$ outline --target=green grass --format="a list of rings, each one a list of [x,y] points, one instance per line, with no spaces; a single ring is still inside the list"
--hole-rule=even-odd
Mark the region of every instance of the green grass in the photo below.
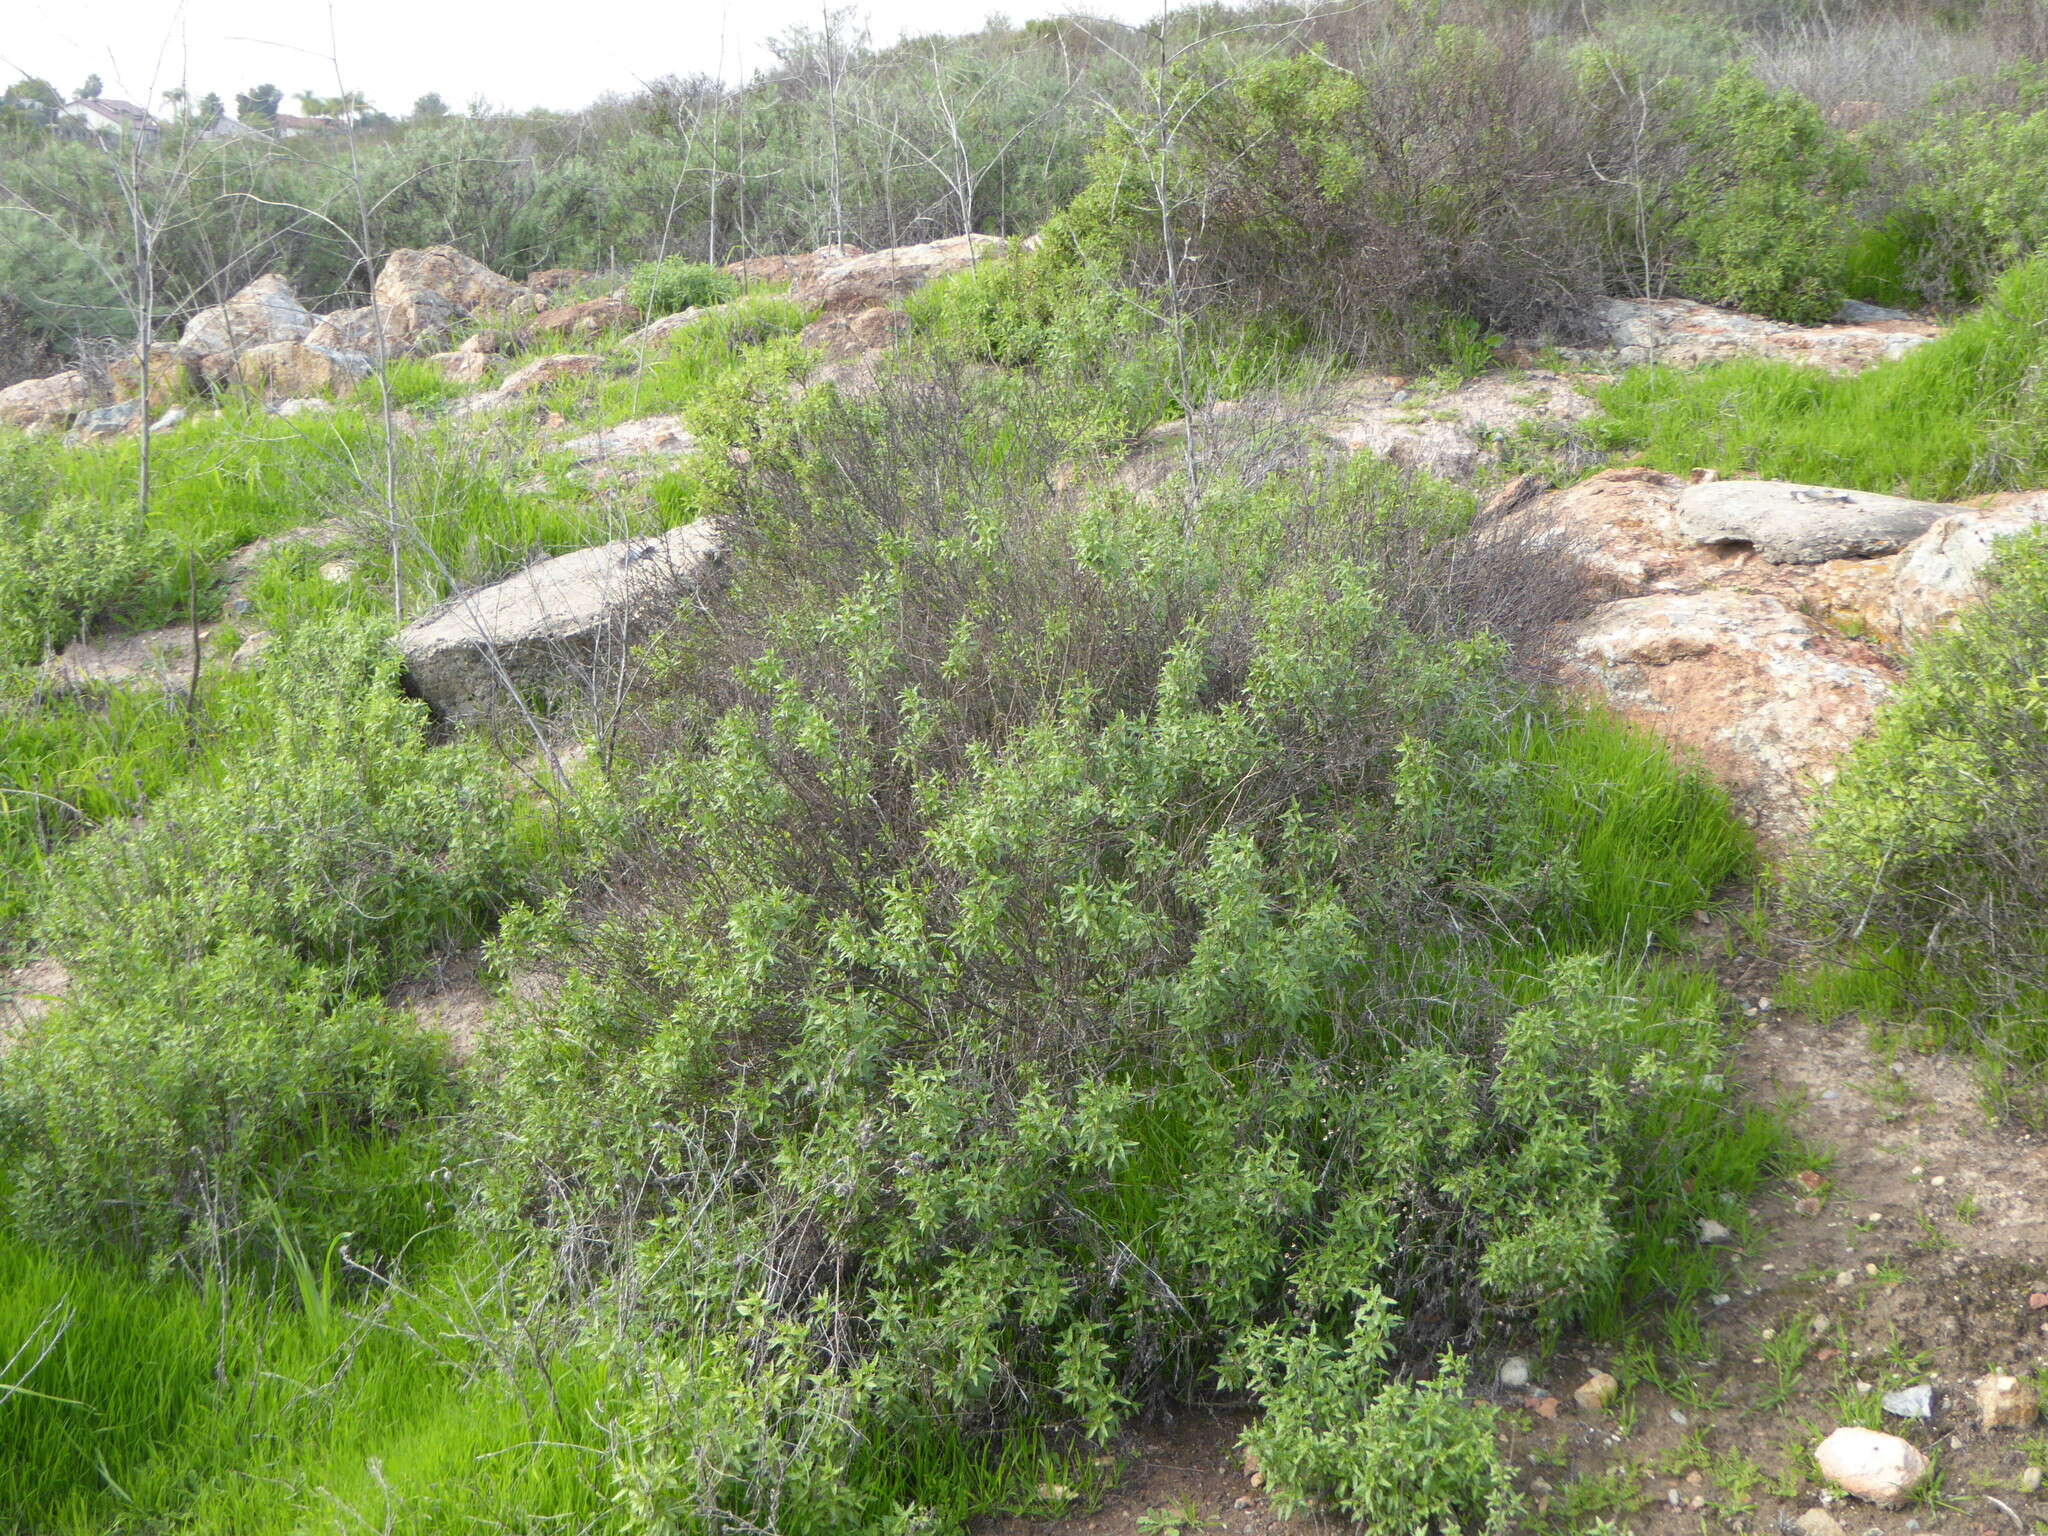
[[[1599,393],[1607,415],[1593,424],[1595,440],[1610,450],[1675,473],[1706,466],[1727,475],[1779,479],[1938,499],[2037,486],[2048,476],[2048,433],[2040,429],[2046,400],[2036,371],[2048,353],[2048,259],[2008,271],[1985,306],[1938,339],[1895,361],[1847,378],[1792,364],[1742,360],[1691,371],[1659,368],[1636,369]]]
[[[339,1249],[307,1260],[295,1284],[278,1293],[244,1283],[201,1289],[51,1255],[0,1236],[0,1363],[0,1427],[0,1531],[27,1536],[92,1536],[165,1530],[238,1536],[267,1533],[581,1528],[604,1512],[598,1448],[590,1442],[588,1411],[605,1386],[604,1370],[588,1355],[505,1369],[463,1337],[466,1329],[505,1326],[506,1318],[470,1315],[461,1283],[482,1278],[446,1270],[414,1290],[344,1293]]]

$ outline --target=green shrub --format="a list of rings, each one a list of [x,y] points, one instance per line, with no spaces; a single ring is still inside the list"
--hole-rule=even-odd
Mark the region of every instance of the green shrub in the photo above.
[[[1796,323],[1817,323],[1831,317],[1842,301],[1848,204],[1857,169],[1851,152],[1825,126],[1815,105],[1794,93],[1771,91],[1743,64],[1724,73],[1696,110],[1689,130],[1695,151],[1694,166],[1677,188],[1680,216],[1675,234],[1687,249],[1676,270],[1683,291],[1701,300]]]
[[[1049,490],[1073,462],[1058,386],[1010,380],[999,417],[956,372],[898,372],[858,401],[819,391],[762,424],[730,492],[738,545],[718,623],[681,626],[655,647],[620,750],[616,844],[581,896],[509,923],[499,950],[561,980],[495,1039],[475,1129],[489,1169],[485,1219],[507,1234],[545,1231],[559,1286],[621,1281],[654,1385],[621,1416],[615,1440],[632,1507],[691,1531],[740,1522],[798,1533],[877,1527],[950,1504],[925,1482],[876,1474],[862,1444],[922,1467],[950,1437],[1037,1428],[1105,1439],[1133,1412],[1202,1387],[1233,1351],[1270,1339],[1272,1405],[1286,1405],[1288,1340],[1326,1339],[1374,1288],[1392,1299],[1387,1376],[1368,1421],[1371,1446],[1414,1428],[1462,1492],[1412,1459],[1367,1476],[1334,1451],[1303,1454],[1301,1492],[1331,1488],[1400,1530],[1451,1517],[1485,1530],[1508,1506],[1453,1385],[1407,1387],[1403,1369],[1478,1331],[1552,1326],[1670,1273],[1661,1227],[1755,1171],[1755,1147],[1728,1155],[1712,998],[1669,1009],[1636,1002],[1621,969],[1594,959],[1553,967],[1544,940],[1635,948],[1741,863],[1716,796],[1644,793],[1683,782],[1670,760],[1556,741],[1612,728],[1546,716],[1508,665],[1519,610],[1572,588],[1536,546],[1504,548],[1486,571],[1453,557],[1470,502],[1377,465],[1215,483],[1198,507]]]
[[[1360,1300],[1341,1341],[1272,1328],[1254,1331],[1242,1344],[1243,1367],[1264,1412],[1244,1438],[1284,1513],[1324,1500],[1372,1532],[1436,1532],[1443,1536],[1504,1536],[1522,1508],[1495,1437],[1496,1408],[1467,1400],[1465,1364],[1446,1355],[1434,1379],[1422,1383],[1388,1379],[1397,1315],[1392,1301],[1376,1289]]]
[[[2005,542],[1993,564],[1989,595],[1952,630],[1919,644],[1907,682],[1880,713],[1874,732],[1853,752],[1824,801],[1814,836],[1814,859],[1793,887],[1801,908],[1825,933],[1856,944],[1890,971],[1948,1039],[1988,1038],[2012,1064],[2037,1073],[2048,1061],[2048,1030],[2040,1023],[2048,989],[2048,746],[2048,706],[2040,682],[2048,673],[2048,540],[2033,533]]]
[[[1910,184],[1899,219],[1914,238],[1901,258],[1918,291],[1937,302],[1969,301],[1988,291],[2002,271],[2048,250],[2048,110],[2042,107],[2037,76],[2029,106],[1952,111],[1936,116],[1900,150]]]
[[[421,1170],[382,1166],[377,1148],[444,1100],[438,1047],[352,994],[389,985],[441,947],[472,940],[512,888],[509,803],[472,750],[427,747],[423,706],[396,693],[396,657],[374,632],[346,622],[306,626],[272,646],[257,689],[229,705],[264,722],[239,749],[163,794],[140,825],[108,827],[61,858],[39,924],[39,943],[71,973],[73,996],[15,1047],[0,1092],[0,1123],[17,1158],[10,1190],[17,1221],[40,1239],[173,1256],[195,1244],[275,1251],[265,1212],[397,1243],[417,1214]]]
[[[628,297],[647,320],[689,309],[721,304],[739,296],[738,281],[713,267],[678,257],[669,257],[657,262],[645,263],[633,269],[627,280]]]
[[[151,529],[133,504],[110,506],[68,497],[54,502],[29,520],[10,516],[0,531],[0,655],[11,661],[33,662],[124,607],[152,577],[160,577],[173,560],[169,541]]]

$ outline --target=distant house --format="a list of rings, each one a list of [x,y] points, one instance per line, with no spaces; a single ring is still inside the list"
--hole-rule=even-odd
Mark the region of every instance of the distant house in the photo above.
[[[273,119],[274,132],[279,136],[288,138],[311,134],[323,134],[343,131],[346,125],[339,119],[332,117],[304,117],[279,113]]]
[[[199,131],[199,136],[205,140],[222,141],[250,139],[263,140],[269,137],[265,132],[224,114]]]
[[[122,100],[100,97],[79,99],[60,108],[59,119],[98,134],[135,134],[154,135],[162,131],[162,123],[143,108]]]

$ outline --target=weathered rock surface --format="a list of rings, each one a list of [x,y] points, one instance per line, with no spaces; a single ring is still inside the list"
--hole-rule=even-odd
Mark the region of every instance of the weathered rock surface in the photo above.
[[[1915,638],[1947,626],[1981,596],[1984,572],[2001,540],[2048,523],[2048,492],[1995,508],[1954,510],[1941,518],[1901,554],[1895,565],[1894,604],[1890,628],[1902,637]]]
[[[488,713],[505,701],[508,687],[523,696],[571,685],[617,655],[660,614],[713,583],[723,547],[715,523],[699,521],[655,538],[628,539],[540,562],[495,585],[452,598],[406,627],[398,637],[412,688],[444,719],[460,720]]]
[[[856,256],[819,266],[795,276],[790,297],[799,304],[819,309],[825,317],[846,315],[897,301],[930,281],[998,255],[1007,243],[997,236],[975,234]]]
[[[687,309],[662,316],[624,337],[622,345],[635,348],[643,348],[663,344],[680,331],[693,326],[723,306],[711,306]]]
[[[830,363],[876,351],[894,345],[909,333],[911,325],[907,316],[886,306],[878,305],[851,313],[825,317],[804,328],[799,338],[802,344],[822,353],[821,361]]]
[[[525,287],[539,299],[550,301],[565,292],[595,281],[598,275],[585,269],[553,268],[529,273],[525,280]]]
[[[605,358],[594,354],[555,354],[536,359],[513,372],[494,390],[465,398],[456,404],[453,414],[467,415],[503,407],[565,378],[586,376],[605,366]]]
[[[1572,422],[1593,415],[1598,407],[1568,379],[1551,372],[1487,375],[1437,395],[1411,388],[1404,381],[1374,378],[1341,385],[1314,407],[1318,423],[1329,440],[1349,452],[1372,452],[1395,463],[1455,480],[1466,480],[1499,458],[1498,447],[1526,424]]]
[[[66,443],[73,446],[139,432],[146,413],[143,403],[138,399],[96,408],[78,415],[66,437]]]
[[[19,427],[67,426],[77,414],[91,408],[94,403],[93,389],[87,376],[81,370],[68,370],[54,375],[21,381],[0,391],[0,422]]]
[[[424,289],[398,296],[395,300],[325,314],[305,339],[309,344],[376,357],[381,347],[385,356],[405,356],[425,351],[442,340],[462,313],[450,299],[436,291]]]
[[[1858,1427],[1841,1427],[1825,1438],[1813,1454],[1823,1476],[1857,1497],[1888,1507],[1898,1507],[1927,1475],[1930,1463],[1914,1445],[1899,1437]]]
[[[372,359],[360,353],[338,351],[301,341],[276,342],[247,350],[237,359],[230,376],[233,383],[269,398],[291,398],[335,395],[345,392],[373,372]]]
[[[1987,1431],[2006,1428],[2019,1429],[2032,1427],[2038,1417],[2039,1402],[2037,1389],[2030,1380],[2006,1373],[1994,1373],[1981,1378],[1974,1384],[1979,1428]]]
[[[1916,319],[1871,321],[1863,324],[1804,327],[1745,315],[1681,299],[1612,299],[1603,302],[1596,315],[1606,335],[1607,349],[1574,349],[1574,355],[1608,358],[1624,366],[1648,363],[1689,366],[1744,357],[1773,359],[1847,373],[1895,359],[1940,334],[1940,326]]]
[[[721,270],[747,284],[763,284],[792,283],[810,276],[821,268],[868,254],[864,248],[853,244],[826,245],[810,252],[757,256],[726,264]]]
[[[683,455],[695,449],[697,441],[678,416],[657,416],[628,422],[570,440],[561,447],[573,457],[574,467],[590,478],[603,478],[607,472],[644,464],[646,460]]]
[[[75,686],[97,684],[131,688],[152,685],[171,695],[184,692],[191,681],[194,633],[188,624],[176,624],[153,630],[76,640],[44,664],[44,673],[54,684]],[[207,624],[200,626],[197,637],[202,661],[211,653],[211,640],[218,626]]]
[[[208,359],[231,358],[252,347],[304,338],[315,328],[316,319],[299,300],[282,276],[273,272],[257,278],[230,297],[225,303],[200,310],[187,322],[178,349],[213,376],[225,371],[223,363],[208,367]]]
[[[1604,605],[1567,631],[1563,667],[1567,680],[1603,696],[1615,711],[1682,747],[1726,786],[1767,844],[1781,847],[1796,843],[1806,829],[1809,797],[1832,779],[1838,761],[1867,731],[1874,712],[1894,686],[1896,674],[1889,661],[1869,645],[1848,639],[1773,597],[1726,590],[1629,598]]]
[[[536,315],[529,324],[534,335],[562,335],[584,337],[639,324],[642,318],[639,309],[627,300],[614,296],[605,296],[544,311]]]
[[[1678,493],[1676,508],[1678,531],[1687,539],[1700,544],[1742,543],[1751,545],[1763,559],[1775,564],[1808,564],[1893,554],[1928,530],[1940,518],[1959,509],[1954,506],[1865,492],[1760,480],[1730,480],[1691,485]]]
[[[373,302],[390,308],[427,292],[445,299],[459,315],[499,308],[530,294],[530,289],[498,273],[451,246],[444,245],[423,249],[401,249],[388,256],[372,292]]]
[[[460,348],[452,351],[433,354],[426,361],[435,366],[452,382],[468,385],[478,385],[486,383],[506,366],[505,359],[495,353],[466,351]]]
[[[148,350],[149,377],[149,400],[152,409],[163,410],[193,389],[197,382],[186,355],[178,348],[162,344],[152,344]],[[138,397],[142,390],[142,358],[139,352],[118,358],[107,367],[108,381],[116,402]]]

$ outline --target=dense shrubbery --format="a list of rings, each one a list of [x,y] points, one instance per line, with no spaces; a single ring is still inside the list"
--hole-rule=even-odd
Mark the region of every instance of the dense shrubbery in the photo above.
[[[897,1504],[946,1506],[944,1487],[875,1473],[872,1454],[915,1468],[964,1436],[1037,1424],[1100,1435],[1232,1362],[1282,1414],[1272,1448],[1282,1486],[1409,1527],[1433,1517],[1493,1530],[1512,1506],[1484,1419],[1453,1388],[1403,1385],[1408,1366],[1501,1326],[1558,1323],[1626,1284],[1647,1202],[1675,1213],[1696,1138],[1718,1136],[1717,1025],[1695,1008],[1633,1008],[1615,968],[1544,956],[1635,941],[1688,911],[1742,856],[1717,796],[1603,727],[1545,717],[1515,677],[1508,636],[1542,627],[1576,589],[1534,549],[1455,545],[1470,504],[1372,465],[1245,485],[1222,476],[1199,505],[1052,494],[1067,418],[1036,385],[969,386],[947,370],[915,371],[856,403],[819,393],[756,437],[736,497],[734,582],[717,615],[666,640],[623,761],[623,841],[583,901],[520,921],[501,943],[562,982],[501,1041],[482,1124],[502,1229],[547,1232],[559,1282],[614,1282],[636,1296],[657,1383],[624,1426],[626,1499],[648,1524],[703,1531],[739,1520],[792,1532],[878,1526]],[[1364,1427],[1335,1423],[1315,1364],[1370,1302],[1385,1310],[1382,1341],[1352,1351]],[[1432,1459],[1361,1464],[1406,1428]],[[1614,885],[1638,838],[1657,866]]]
[[[1815,838],[1815,860],[1797,885],[1801,908],[1831,936],[1849,940],[1886,967],[1943,1034],[1967,1038],[1986,1027],[2001,1056],[2037,1075],[2048,1065],[2048,1033],[2040,1022],[2048,985],[2048,704],[2041,687],[2048,670],[2048,541],[2030,534],[2005,543],[1996,559],[1988,597],[1953,630],[1918,645],[1911,676],[1832,786]]]
[[[83,498],[60,497],[56,455],[48,445],[10,433],[0,437],[0,661],[34,662],[123,605],[167,562],[167,540],[148,527],[137,505],[126,500],[115,507]]]
[[[164,796],[141,826],[109,828],[67,855],[41,919],[41,942],[71,973],[73,995],[11,1053],[0,1087],[0,1132],[14,1157],[13,1216],[38,1237],[172,1257],[193,1246],[264,1250],[301,1221],[327,1233],[356,1229],[368,1249],[403,1240],[419,1186],[390,1166],[362,1178],[349,1171],[404,1127],[445,1102],[437,1048],[361,996],[416,967],[438,946],[469,939],[511,891],[507,804],[465,750],[429,750],[422,707],[396,694],[393,659],[373,635],[349,627],[310,626],[274,647],[261,692],[240,704],[271,719],[257,743]]]

